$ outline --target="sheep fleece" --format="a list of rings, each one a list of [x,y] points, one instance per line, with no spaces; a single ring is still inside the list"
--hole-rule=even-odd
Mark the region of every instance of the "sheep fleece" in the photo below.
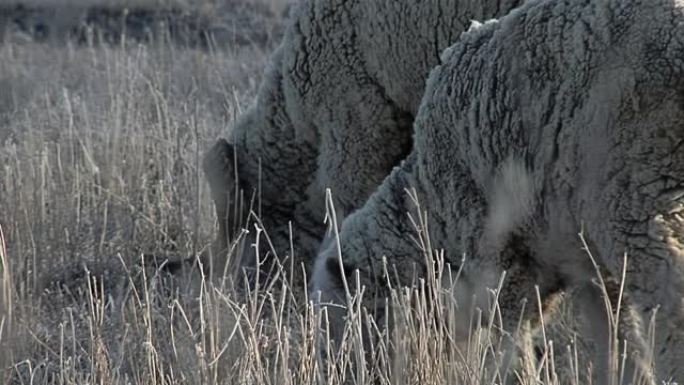
[[[258,190],[261,202],[253,208],[260,216],[277,252],[289,251],[289,221],[293,222],[296,262],[313,263],[313,256],[324,233],[325,189],[331,188],[339,214],[344,215],[361,206],[387,175],[410,151],[412,144],[412,123],[422,97],[428,72],[438,63],[441,51],[452,44],[473,20],[484,20],[501,16],[517,6],[523,0],[434,0],[418,2],[411,0],[311,0],[298,5],[281,44],[273,55],[254,104],[241,117],[233,128],[228,140],[220,140],[205,158],[205,168],[220,219],[233,207],[224,205],[235,188],[234,174],[248,202],[253,191]],[[226,228],[233,220],[220,221],[219,245],[227,247],[225,234],[232,235]]]
[[[322,301],[345,301],[340,276],[357,269],[368,293],[384,293],[382,257],[398,267],[400,284],[411,282],[412,265],[425,266],[425,259],[410,235],[416,233],[406,213],[416,209],[404,190],[412,186],[429,214],[429,227],[434,247],[444,249],[451,265],[457,266],[465,254],[464,274],[466,286],[476,293],[484,286],[495,287],[501,271],[508,271],[500,297],[505,329],[514,329],[524,296],[535,302],[535,284],[545,299],[571,287],[591,291],[596,273],[577,235],[580,230],[598,264],[608,278],[621,276],[623,257],[627,253],[626,295],[633,305],[635,327],[657,309],[654,357],[657,378],[684,380],[684,194],[684,2],[671,0],[541,1],[529,1],[500,20],[473,27],[443,54],[443,63],[432,71],[414,124],[414,149],[360,209],[347,217],[341,228],[342,270],[334,246],[320,252],[314,270],[313,289],[322,292]],[[529,307],[528,319],[539,310]]]

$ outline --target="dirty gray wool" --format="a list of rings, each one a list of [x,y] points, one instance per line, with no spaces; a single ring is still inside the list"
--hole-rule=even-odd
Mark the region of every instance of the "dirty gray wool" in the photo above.
[[[450,45],[476,20],[486,20],[504,15],[523,0],[446,0],[414,1],[312,0],[303,2],[293,11],[292,19],[281,44],[273,55],[254,104],[241,117],[226,140],[220,140],[206,155],[204,165],[217,206],[220,229],[218,249],[224,249],[243,224],[238,224],[241,213],[235,209],[236,196],[259,216],[281,261],[289,254],[289,221],[293,226],[296,266],[303,262],[309,268],[324,233],[325,189],[331,188],[340,218],[359,207],[391,171],[410,151],[412,146],[412,123],[422,97],[427,74],[438,63],[441,51]],[[272,250],[262,238],[259,252],[264,260]],[[243,267],[254,265],[255,257],[251,251],[244,256]],[[246,225],[252,236],[245,243],[250,250],[256,233],[252,225]],[[255,193],[261,199],[249,206]],[[236,173],[238,187],[243,193],[235,193]]]
[[[363,207],[343,221],[340,238],[344,267],[340,269],[334,247],[321,252],[316,262],[313,289],[322,291],[322,301],[338,301],[344,297],[340,275],[358,269],[367,293],[385,293],[382,257],[398,267],[400,284],[410,283],[411,265],[425,266],[425,259],[409,235],[416,234],[406,215],[415,209],[404,190],[413,186],[428,215],[433,248],[443,249],[455,269],[465,253],[463,297],[484,293],[484,287],[494,287],[504,269],[507,275],[500,296],[504,329],[514,331],[523,297],[536,304],[534,285],[538,285],[544,303],[551,303],[556,292],[572,288],[577,294],[580,308],[587,309],[588,336],[599,345],[595,373],[607,373],[606,317],[599,289],[592,282],[597,275],[577,235],[581,231],[605,278],[610,301],[617,302],[623,257],[627,252],[626,287],[619,333],[642,358],[651,354],[644,344],[644,326],[657,308],[654,358],[656,379],[684,381],[684,230],[684,3],[670,0],[531,1],[498,20],[471,29],[443,54],[443,63],[432,71],[414,126],[414,148],[406,160],[391,173]],[[645,362],[631,358],[628,370],[637,369],[647,382],[654,381]],[[532,323],[539,309],[529,305],[524,316]],[[513,208],[504,209],[506,196]]]

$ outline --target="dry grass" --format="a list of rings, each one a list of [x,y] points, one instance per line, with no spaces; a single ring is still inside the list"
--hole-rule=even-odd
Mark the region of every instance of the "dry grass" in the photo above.
[[[496,334],[496,318],[482,320],[486,327],[470,334],[465,345],[454,337],[458,308],[449,286],[441,287],[444,264],[435,264],[433,276],[414,288],[399,288],[391,295],[393,334],[379,333],[372,348],[362,346],[361,333],[376,333],[384,328],[356,306],[359,298],[350,298],[352,308],[342,355],[317,362],[315,336],[321,321],[305,300],[294,298],[285,281],[278,281],[273,288],[239,300],[229,283],[204,277],[198,265],[212,238],[213,216],[207,189],[198,166],[202,153],[252,100],[268,55],[255,46],[219,52],[179,50],[171,46],[65,47],[8,43],[0,46],[0,249],[2,292],[0,299],[0,373],[3,384],[296,384],[349,382],[363,384],[501,384],[506,360],[503,347],[511,343],[510,336]],[[584,346],[574,341],[572,325],[557,324],[555,332],[543,335],[540,361],[529,359],[507,374],[525,384],[585,384],[590,365],[583,357]],[[440,260],[423,236],[427,260]],[[472,311],[471,320],[478,323],[484,312]]]
[[[7,308],[12,304],[12,317],[21,327],[3,331],[2,361],[6,379],[12,372],[52,376],[57,372],[60,383],[82,383],[79,376],[122,378],[138,375],[136,382],[147,383],[148,376],[166,376],[171,364],[144,363],[157,369],[148,373],[140,371],[142,362],[134,358],[149,348],[157,361],[172,350],[156,349],[154,339],[169,335],[173,330],[156,331],[153,327],[178,323],[177,338],[195,338],[196,315],[187,313],[187,322],[179,309],[168,307],[179,293],[183,299],[187,291],[181,284],[164,298],[152,290],[162,274],[147,268],[148,276],[142,276],[141,255],[152,256],[174,262],[198,255],[208,243],[212,229],[212,212],[198,164],[202,151],[223,131],[252,97],[266,57],[259,49],[246,48],[236,52],[177,51],[173,46],[147,46],[86,48],[7,44],[0,47],[0,81],[3,91],[0,100],[0,165],[0,221],[8,247],[3,259],[5,276],[13,278],[12,292],[3,293],[14,300],[3,302]],[[183,378],[182,366],[190,366],[191,359],[184,353],[171,378]],[[195,342],[178,342],[177,349],[196,349]],[[88,281],[84,265],[99,279],[96,283]],[[203,346],[197,354],[207,355],[213,350]],[[142,281],[130,286],[128,280]]]

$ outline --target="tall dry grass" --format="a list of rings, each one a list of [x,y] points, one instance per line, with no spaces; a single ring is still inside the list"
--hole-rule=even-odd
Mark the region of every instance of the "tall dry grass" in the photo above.
[[[296,298],[285,280],[277,280],[266,290],[240,297],[229,282],[203,274],[212,237],[214,216],[199,164],[202,153],[237,118],[256,92],[268,54],[256,46],[224,51],[179,50],[171,45],[123,45],[117,47],[4,43],[0,48],[0,269],[0,382],[16,384],[288,384],[335,383],[382,384],[496,384],[517,378],[523,384],[585,384],[591,369],[583,342],[575,339],[573,324],[556,323],[556,330],[541,335],[537,357],[526,356],[520,365],[510,361],[506,349],[516,350],[533,342],[497,332],[497,317],[482,318],[497,311],[495,299],[491,309],[460,309],[453,296],[453,279],[439,252],[431,249],[422,211],[417,209],[415,238],[421,242],[432,273],[412,288],[396,288],[387,300],[393,313],[383,321],[377,321],[359,306],[360,298],[350,296],[348,325],[340,354],[321,361],[317,355],[325,314],[317,314],[306,299]],[[470,333],[465,344],[455,336],[463,310],[470,314],[470,323],[486,325]],[[372,346],[364,345],[364,336],[374,335]],[[392,322],[392,333],[384,327]]]
[[[174,333],[194,339],[195,316],[170,306],[168,301],[186,296],[186,287],[179,283],[165,298],[152,290],[163,273],[148,266],[177,262],[199,255],[211,239],[213,213],[198,164],[203,151],[225,129],[251,99],[258,84],[266,55],[257,47],[231,52],[178,51],[171,45],[148,46],[90,47],[8,44],[0,46],[0,141],[0,220],[7,247],[2,256],[5,293],[6,326],[14,319],[20,327],[4,331],[2,358],[6,374],[53,376],[57,372],[61,383],[81,383],[78,376],[98,378],[138,375],[142,383],[147,376],[165,376],[170,364],[157,364],[158,356],[147,356],[150,373],[139,371],[141,362],[132,359],[146,349],[156,350],[153,340],[164,335],[152,326],[177,322],[188,331]],[[179,368],[192,360],[182,356],[177,372],[169,378],[184,377]],[[183,342],[174,349],[195,349],[195,344]],[[207,354],[211,349],[203,346],[197,353]]]

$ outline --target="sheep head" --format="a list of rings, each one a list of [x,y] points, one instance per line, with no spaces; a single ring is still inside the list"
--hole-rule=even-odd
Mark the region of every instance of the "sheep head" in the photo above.
[[[228,246],[228,240],[234,236],[237,231],[234,220],[231,219],[236,215],[229,215],[229,209],[234,202],[238,194],[237,187],[238,187],[234,146],[221,137],[203,157],[202,168],[209,183],[211,195],[214,202],[218,224],[219,232],[217,239],[217,251],[221,252],[226,250]]]

